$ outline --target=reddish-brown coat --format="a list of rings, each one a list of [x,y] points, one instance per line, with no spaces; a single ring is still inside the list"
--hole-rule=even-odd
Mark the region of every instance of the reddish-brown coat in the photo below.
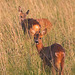
[[[34,36],[34,40],[36,44],[36,47],[40,56],[43,61],[44,65],[43,66],[44,68],[46,64],[47,65],[50,67],[53,66],[53,67],[57,72],[58,70],[58,75],[63,75],[64,62],[65,54],[65,50],[61,45],[56,43],[51,45],[52,46],[44,47],[42,41],[42,36],[47,33],[44,31],[42,33],[38,32],[40,33],[35,33]],[[53,71],[53,75],[55,75],[54,69]],[[51,61],[52,61],[52,62],[51,63]]]
[[[36,19],[39,23],[41,26],[41,30],[45,29],[45,28],[49,29],[49,32],[51,30],[52,26],[51,22],[47,19],[43,18],[41,19]]]

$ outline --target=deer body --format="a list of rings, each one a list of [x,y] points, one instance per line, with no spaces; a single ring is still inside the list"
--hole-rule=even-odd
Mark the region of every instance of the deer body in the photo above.
[[[22,21],[21,22],[22,29],[24,29],[24,34],[26,32],[26,28],[28,30],[29,34],[32,34],[32,30],[36,31],[34,32],[40,31],[41,25],[40,27],[39,21],[38,23],[35,19],[29,18],[27,19],[25,19]]]
[[[47,66],[52,67],[52,65],[57,72],[58,70],[59,75],[63,75],[64,59],[65,57],[65,51],[63,47],[59,44],[56,43],[51,45],[52,46],[45,47],[43,46],[42,39],[41,39],[43,35],[42,33],[38,32],[39,33],[35,33],[34,38],[34,42],[35,40],[37,50],[40,56],[43,61],[44,65],[42,66],[45,67],[45,65],[49,65]],[[45,30],[44,33],[45,35]],[[52,60],[52,64],[51,62]],[[53,75],[54,75],[54,74],[53,73]]]
[[[37,23],[38,21],[41,26],[41,30],[45,29],[46,27],[47,29],[48,30],[50,31],[52,27],[52,26],[51,22],[47,19],[43,18],[39,19],[36,19]]]

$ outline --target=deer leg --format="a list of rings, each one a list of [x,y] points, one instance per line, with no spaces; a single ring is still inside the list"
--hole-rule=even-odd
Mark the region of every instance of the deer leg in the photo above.
[[[63,58],[60,65],[61,67],[61,75],[63,75],[64,71],[63,72],[64,68],[64,58]]]
[[[45,63],[43,61],[43,71],[45,71]]]
[[[56,75],[56,72],[54,67],[52,67],[52,75]]]
[[[43,59],[43,71],[45,71],[45,64],[46,66],[45,56]]]
[[[31,38],[30,29],[29,31],[28,29],[28,34],[31,40]]]
[[[55,70],[57,71],[58,75],[61,75],[60,66],[61,65],[57,62],[55,62]]]

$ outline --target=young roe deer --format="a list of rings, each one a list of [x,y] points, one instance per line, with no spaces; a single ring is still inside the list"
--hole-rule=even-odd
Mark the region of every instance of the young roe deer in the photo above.
[[[31,33],[32,35],[32,30],[36,31],[40,31],[41,26],[40,26],[39,22],[36,21],[36,20],[28,18],[28,20],[26,17],[29,13],[29,9],[26,13],[22,13],[24,12],[22,11],[20,5],[18,9],[19,13],[19,21],[21,25],[23,30],[24,30],[24,35],[27,29],[30,35]]]
[[[22,13],[24,12],[22,11],[20,5],[18,11],[19,9],[19,21],[21,25],[23,30],[24,30],[24,34],[26,30],[27,27],[29,34],[35,35],[31,32],[34,30],[36,32],[41,30],[39,29],[45,28],[49,29],[49,32],[52,27],[52,25],[48,19],[44,19],[43,17],[43,19],[39,19],[27,18],[26,17],[29,13],[29,9],[26,13]]]
[[[59,44],[56,43],[51,45],[52,46],[45,47],[43,46],[42,39],[43,35],[45,35],[47,31],[47,29],[45,29],[41,32],[38,32],[34,33],[34,42],[35,40],[37,50],[40,56],[43,61],[43,70],[45,66],[45,65],[49,65],[48,66],[53,68],[52,73],[53,71],[53,75],[55,75],[56,74],[55,69],[58,73],[58,75],[63,75],[64,64],[65,52],[64,48]],[[34,31],[33,30],[33,32],[34,32]]]

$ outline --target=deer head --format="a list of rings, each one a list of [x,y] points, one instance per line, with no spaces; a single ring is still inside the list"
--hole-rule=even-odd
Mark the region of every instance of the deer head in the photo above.
[[[35,33],[34,31],[34,40],[36,44],[42,43],[42,37],[47,33],[47,29],[44,29],[41,33],[40,31]]]
[[[26,13],[23,13],[23,12],[20,6],[18,7],[19,15],[20,22],[25,20],[27,15],[29,14],[29,10],[28,9]]]

